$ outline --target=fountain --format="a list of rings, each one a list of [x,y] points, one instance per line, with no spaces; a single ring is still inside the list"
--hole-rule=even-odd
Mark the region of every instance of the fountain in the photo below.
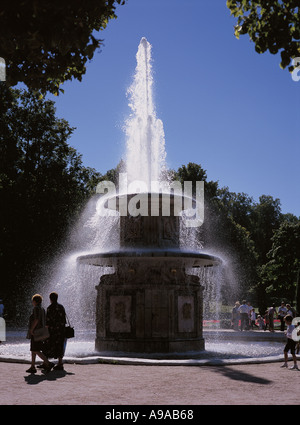
[[[180,226],[191,223],[183,220],[182,214],[188,201],[188,196],[179,195],[180,190],[167,192],[165,183],[161,192],[155,192],[152,188],[157,186],[165,165],[164,139],[162,123],[156,117],[152,96],[151,47],[145,38],[141,39],[137,55],[137,68],[134,82],[130,89],[131,99],[132,117],[127,123],[127,176],[131,190],[138,186],[141,191],[137,193],[124,193],[110,197],[106,200],[120,213],[120,250],[88,254],[78,257],[79,264],[113,268],[113,272],[102,276],[97,287],[96,322],[96,348],[97,352],[121,353],[175,353],[179,356],[187,352],[204,350],[204,341],[202,333],[203,311],[203,288],[198,276],[186,273],[187,269],[212,266],[221,262],[218,258],[204,253],[180,248]],[[151,192],[146,191],[150,186]]]
[[[215,257],[202,253],[184,251],[179,248],[179,217],[174,215],[174,196],[170,196],[172,214],[168,217],[162,216],[162,208],[163,194],[157,197],[160,207],[158,216],[120,217],[120,249],[114,252],[90,254],[78,257],[78,261],[83,264],[114,268],[114,273],[103,275],[97,288],[96,333],[96,349],[101,352],[160,353],[199,351],[204,349],[204,340],[202,335],[203,303],[202,287],[198,276],[186,274],[185,268],[214,266],[219,260]],[[142,194],[147,198],[150,210],[152,205],[151,194]],[[128,197],[130,201],[134,195]]]
[[[67,343],[65,362],[89,363],[108,362],[150,364],[152,360],[157,364],[223,364],[244,361],[255,362],[259,359],[281,360],[282,346],[281,335],[276,334],[278,340],[261,340],[256,332],[247,335],[247,341],[239,341],[230,333],[230,340],[206,338],[202,328],[204,285],[207,293],[212,287],[206,283],[211,270],[218,270],[220,259],[192,246],[189,232],[188,243],[182,243],[182,230],[202,223],[203,217],[195,207],[203,204],[203,186],[199,186],[199,197],[192,200],[191,194],[160,180],[166,169],[163,124],[156,116],[153,98],[150,45],[144,37],[140,43],[137,55],[137,67],[134,81],[129,91],[132,114],[126,124],[127,146],[126,173],[120,174],[119,194],[113,192],[100,198],[95,212],[95,197],[90,201],[75,230],[75,244],[83,250],[75,253],[70,249],[63,258],[58,258],[46,272],[49,281],[41,277],[42,286],[36,290],[46,295],[53,290],[57,291],[75,327],[75,338]],[[7,342],[0,345],[0,360],[29,362],[29,346],[25,339],[26,331],[12,329],[7,332]],[[94,333],[93,304],[95,297],[94,284],[97,288],[96,311],[96,339]],[[196,210],[196,221],[190,218]],[[118,233],[118,243],[113,239]],[[108,217],[100,215],[104,211]]]

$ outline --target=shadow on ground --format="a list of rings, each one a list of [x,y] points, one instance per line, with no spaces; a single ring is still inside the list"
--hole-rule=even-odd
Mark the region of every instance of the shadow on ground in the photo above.
[[[63,378],[68,375],[74,375],[74,373],[67,372],[64,370],[60,371],[52,371],[48,373],[36,374],[30,374],[24,377],[25,382],[30,385],[35,385],[40,383],[44,381],[54,381]]]
[[[250,374],[247,373],[239,370],[233,369],[231,367],[225,366],[221,366],[223,367],[216,367],[214,368],[215,372],[219,373],[228,378],[233,380],[259,384],[266,385],[270,385],[273,381]]]

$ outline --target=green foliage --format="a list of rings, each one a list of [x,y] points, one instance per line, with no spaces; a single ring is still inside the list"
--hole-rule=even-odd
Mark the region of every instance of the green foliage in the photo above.
[[[235,35],[238,39],[242,34],[248,34],[250,38],[255,44],[255,50],[259,53],[263,53],[268,50],[272,54],[277,54],[280,50],[281,54],[281,61],[280,66],[285,69],[290,63],[292,59],[300,56],[300,13],[298,0],[283,1],[277,0],[227,0],[227,6],[233,16],[237,18],[237,24],[235,27]],[[295,67],[290,65],[289,70],[292,71]]]
[[[83,166],[81,156],[67,142],[74,130],[65,120],[56,118],[53,102],[39,98],[31,92],[8,89],[5,84],[0,84],[1,107],[0,112],[0,199],[1,203],[0,220],[0,264],[4,286],[16,287],[23,279],[27,281],[36,274],[39,264],[59,248],[69,227],[75,220],[84,204],[95,188],[91,187],[92,181],[96,183],[100,176],[95,170]]]
[[[7,81],[10,86],[14,86],[19,82],[25,83],[29,89],[39,91],[43,93],[50,92],[54,94],[59,94],[61,84],[73,78],[80,81],[85,73],[87,61],[92,59],[96,50],[103,44],[103,40],[96,38],[96,33],[104,29],[110,19],[116,18],[115,10],[117,4],[124,4],[126,0],[89,0],[85,1],[77,0],[54,0],[50,1],[42,0],[12,0],[1,3],[0,18],[0,57],[5,58],[7,70]]]
[[[207,175],[205,170],[200,165],[193,163],[188,163],[188,166],[183,165],[174,173],[173,178],[175,180],[179,180],[183,186],[185,181],[190,181],[194,182],[201,181],[205,181],[205,196],[207,196],[211,199],[216,196],[218,184],[217,182],[207,181]],[[193,187],[195,191],[195,184]]]
[[[296,222],[292,223],[288,221],[283,221],[279,228],[274,234],[272,238],[272,247],[268,254],[269,261],[262,267],[262,282],[267,292],[270,296],[294,299],[298,274],[300,269],[300,219]]]
[[[270,196],[262,195],[259,199],[259,203],[255,203],[252,210],[251,217],[251,227],[250,232],[253,239],[257,248],[259,255],[259,264],[264,264],[267,260],[267,255],[272,245],[272,239],[274,232],[278,229],[280,225],[281,218],[280,199],[274,199]]]
[[[226,209],[229,216],[237,223],[243,227],[247,229],[251,229],[251,217],[252,215],[254,202],[253,199],[244,193],[238,193],[230,192],[228,187],[225,187],[218,190],[218,195],[222,203]]]
[[[108,170],[103,176],[102,175],[100,180],[103,181],[109,181],[114,183],[117,190],[118,190],[119,186],[119,173],[125,172],[125,164],[123,160],[121,160],[115,169]]]
[[[300,219],[292,214],[281,214],[280,200],[266,195],[260,196],[259,201],[255,202],[253,198],[244,193],[238,193],[230,192],[228,187],[218,188],[218,182],[207,181],[207,173],[200,165],[190,162],[187,166],[183,165],[174,173],[174,177],[182,182],[203,180],[205,184],[205,220],[201,230],[201,237],[204,242],[204,247],[221,253],[229,260],[231,269],[238,281],[235,294],[230,294],[233,298],[238,296],[249,297],[263,310],[277,297],[287,299],[292,303],[295,298],[295,293],[300,266],[300,237],[299,233]]]
[[[238,286],[235,291],[241,291],[244,296],[257,281],[257,254],[254,243],[247,228],[242,225],[249,222],[248,213],[252,209],[251,202],[251,198],[244,194],[236,194],[229,192],[228,188],[219,189],[217,182],[207,180],[207,172],[199,165],[194,163],[190,163],[186,166],[182,165],[175,174],[175,177],[183,183],[185,181],[204,181],[205,203],[205,218],[203,226],[198,230],[199,234],[204,243],[204,248],[221,254],[223,258],[229,261],[234,274],[238,281]],[[227,298],[237,297],[239,293],[229,294],[230,285],[225,285],[226,294],[223,295]]]

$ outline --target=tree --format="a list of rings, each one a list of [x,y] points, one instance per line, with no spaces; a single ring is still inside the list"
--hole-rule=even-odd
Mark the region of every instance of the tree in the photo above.
[[[119,163],[116,167],[116,168],[109,170],[102,176],[100,180],[103,181],[109,181],[115,184],[116,189],[118,190],[119,188],[119,174],[123,172],[125,172],[126,166],[124,160],[121,159]]]
[[[300,21],[299,0],[227,0],[227,6],[234,17],[238,18],[235,28],[235,35],[238,39],[242,34],[248,34],[250,38],[255,44],[255,50],[259,53],[263,53],[268,50],[272,54],[276,54],[281,50],[281,68],[286,68],[290,63],[292,59],[300,56]],[[293,64],[288,68],[291,72],[294,68]]]
[[[279,228],[274,234],[272,238],[272,246],[267,256],[269,260],[262,268],[262,283],[263,289],[269,296],[286,299],[291,301],[295,300],[297,279],[299,279],[300,261],[300,220],[296,223],[292,223],[288,221],[283,221]]]
[[[54,102],[42,99],[30,92],[9,89],[2,83],[0,89],[1,108],[0,113],[0,200],[1,204],[0,217],[0,262],[2,281],[0,289],[4,292],[24,289],[24,283],[29,289],[39,272],[41,265],[62,247],[64,238],[69,228],[76,219],[85,203],[95,188],[91,188],[91,181],[95,182],[101,177],[95,170],[83,166],[81,156],[67,142],[74,129],[65,120],[56,118]]]
[[[231,273],[227,276],[225,285],[223,285],[223,295],[225,300],[232,302],[233,298],[246,295],[256,283],[257,279],[257,255],[253,241],[248,230],[235,220],[239,217],[241,222],[248,221],[249,207],[251,200],[247,195],[230,193],[227,188],[219,189],[218,182],[211,181],[207,181],[207,173],[200,165],[193,163],[187,164],[189,165],[180,167],[174,176],[183,183],[185,181],[204,181],[205,203],[205,216],[204,223],[198,231],[198,235],[203,241],[204,249],[221,255],[226,264],[231,269]]]
[[[217,193],[218,183],[213,181],[207,182],[207,174],[205,170],[199,164],[193,163],[188,163],[187,167],[184,165],[180,166],[173,176],[174,180],[179,180],[183,186],[185,181],[190,181],[194,183],[198,181],[205,181],[204,191],[205,189],[205,196],[211,199],[216,196]],[[193,190],[195,190],[195,183],[193,186]]]
[[[224,187],[218,190],[218,196],[226,209],[228,213],[236,223],[240,225],[249,231],[250,231],[251,227],[251,217],[253,210],[254,203],[253,198],[249,196],[245,193],[235,193],[229,191],[228,187]]]
[[[62,83],[73,78],[81,80],[86,71],[86,62],[92,59],[96,50],[103,44],[103,40],[97,38],[95,33],[104,29],[110,19],[116,18],[116,4],[125,4],[125,0],[89,0],[85,1],[77,0],[55,0],[51,1],[41,0],[10,0],[1,5],[0,18],[0,56],[6,60],[6,77],[8,85],[13,86],[20,82],[25,83],[29,89],[40,91],[44,94],[48,91],[54,94],[58,94]]]
[[[281,213],[280,200],[271,196],[263,195],[259,197],[259,202],[254,204],[251,216],[251,226],[250,231],[251,237],[255,243],[256,250],[259,256],[259,265],[265,264],[268,260],[267,255],[272,245],[272,238],[275,230],[279,228],[281,221]]]

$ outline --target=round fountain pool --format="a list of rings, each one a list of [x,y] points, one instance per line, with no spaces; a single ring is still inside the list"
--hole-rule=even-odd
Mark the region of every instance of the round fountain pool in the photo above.
[[[237,334],[232,334],[232,339],[224,339],[221,332],[214,337],[205,337],[205,350],[197,352],[193,351],[189,352],[183,357],[178,358],[177,353],[151,354],[151,357],[146,354],[130,353],[121,352],[116,354],[107,352],[103,353],[95,351],[95,335],[94,331],[77,331],[74,339],[68,340],[64,359],[65,363],[89,364],[94,363],[133,364],[178,365],[209,365],[281,361],[283,357],[283,342],[272,340],[264,340],[257,332],[257,339],[248,341],[240,340],[233,338]],[[30,363],[29,341],[25,339],[26,332],[22,331],[7,331],[7,341],[0,344],[0,361]]]

